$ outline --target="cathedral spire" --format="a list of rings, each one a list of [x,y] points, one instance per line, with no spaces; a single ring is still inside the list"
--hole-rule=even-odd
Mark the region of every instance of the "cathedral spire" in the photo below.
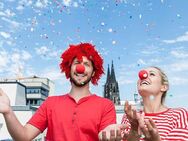
[[[116,82],[115,72],[114,69],[113,61],[112,59],[111,72],[111,79],[110,77],[111,81],[112,82]]]
[[[108,65],[107,76],[106,83],[109,83],[110,81],[110,74],[109,63]]]
[[[108,64],[107,77],[106,82],[104,86],[104,97],[109,99],[116,105],[120,105],[120,98],[119,91],[118,82],[116,80],[115,76],[115,72],[113,62],[112,60],[111,71],[110,70],[109,66]]]

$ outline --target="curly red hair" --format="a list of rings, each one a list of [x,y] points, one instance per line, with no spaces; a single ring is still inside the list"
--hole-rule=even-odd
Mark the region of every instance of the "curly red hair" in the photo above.
[[[103,64],[103,60],[101,56],[99,54],[94,48],[95,46],[89,43],[79,43],[81,44],[73,45],[69,45],[69,47],[66,51],[62,53],[61,57],[62,61],[60,64],[60,66],[61,72],[65,72],[66,78],[69,79],[70,77],[70,73],[71,65],[74,59],[76,58],[81,61],[82,61],[82,56],[84,56],[92,62],[95,74],[94,75],[91,79],[92,84],[96,85],[99,83],[97,83],[101,76],[104,72]]]

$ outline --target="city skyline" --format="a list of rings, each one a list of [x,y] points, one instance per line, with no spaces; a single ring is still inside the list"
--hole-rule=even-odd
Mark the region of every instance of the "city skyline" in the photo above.
[[[41,77],[46,77],[55,82],[55,95],[66,94],[70,89],[70,83],[60,71],[59,66],[61,53],[67,48],[69,44],[76,44],[82,42],[89,42],[97,46],[96,48],[104,59],[104,68],[105,73],[99,82],[98,86],[92,86],[90,90],[98,95],[103,96],[104,89],[103,85],[105,84],[108,64],[110,65],[113,60],[116,77],[119,85],[120,96],[121,100],[133,100],[134,93],[137,92],[136,85],[139,70],[149,66],[158,66],[167,73],[170,83],[170,89],[165,102],[171,107],[188,107],[186,100],[188,96],[188,66],[188,22],[187,7],[188,1],[184,0],[180,1],[160,0],[144,0],[140,1],[136,0],[106,0],[102,1],[98,0],[94,1],[80,0],[13,0],[1,0],[0,6],[0,78],[30,77],[35,75]]]

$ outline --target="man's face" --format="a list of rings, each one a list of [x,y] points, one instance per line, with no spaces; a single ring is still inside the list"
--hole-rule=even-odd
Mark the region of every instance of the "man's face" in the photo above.
[[[86,58],[88,57],[83,56],[82,61],[83,62],[78,61],[78,60],[76,57],[73,61],[71,67],[70,79],[73,84],[80,87],[84,86],[89,83],[94,73],[93,68],[92,62],[91,61]],[[79,63],[80,64],[84,66],[85,67],[85,71],[83,73],[79,73],[76,71],[76,67]]]

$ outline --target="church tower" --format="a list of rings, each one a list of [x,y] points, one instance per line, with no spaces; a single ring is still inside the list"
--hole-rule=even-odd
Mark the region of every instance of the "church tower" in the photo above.
[[[120,100],[119,91],[118,82],[116,80],[114,67],[113,62],[112,60],[111,71],[110,70],[109,66],[108,64],[107,77],[106,82],[104,86],[104,97],[109,99],[116,105],[120,105]]]

